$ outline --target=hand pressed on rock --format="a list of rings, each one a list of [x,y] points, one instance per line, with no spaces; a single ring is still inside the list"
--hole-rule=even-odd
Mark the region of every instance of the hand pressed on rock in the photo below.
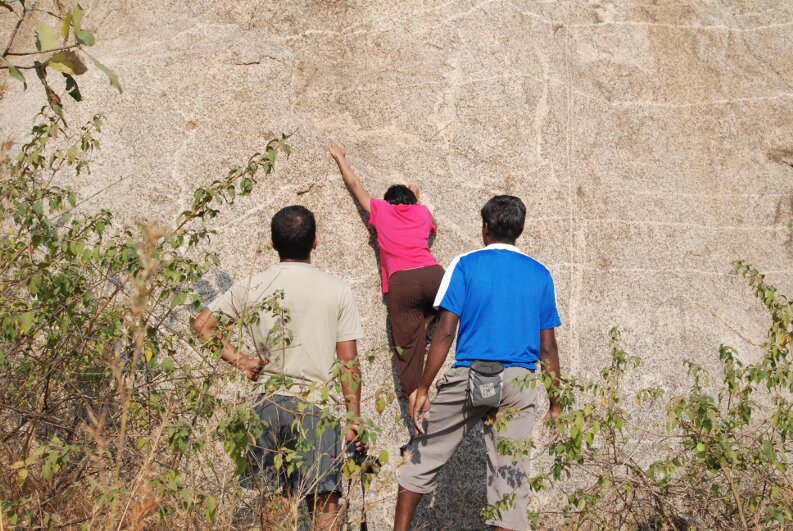
[[[346,150],[341,146],[332,142],[329,146],[329,150],[330,154],[334,160],[338,160],[346,156]]]

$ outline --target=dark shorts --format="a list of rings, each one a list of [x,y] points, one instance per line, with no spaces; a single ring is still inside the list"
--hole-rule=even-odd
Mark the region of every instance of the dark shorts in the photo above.
[[[241,485],[247,488],[263,488],[270,491],[281,489],[289,495],[305,495],[332,492],[341,492],[341,466],[343,456],[338,429],[323,420],[321,410],[315,406],[291,396],[273,395],[263,400],[255,409],[263,423],[263,429],[251,451],[251,466],[241,478]],[[295,451],[297,455],[294,470],[288,471],[289,464],[284,454],[283,449]],[[280,469],[276,471],[275,458],[280,453],[284,455]]]
[[[444,269],[437,265],[395,272],[389,279],[388,309],[394,346],[400,349],[394,356],[395,366],[404,394],[409,396],[420,384],[422,379],[426,348],[427,319],[435,315],[433,304],[444,274]]]

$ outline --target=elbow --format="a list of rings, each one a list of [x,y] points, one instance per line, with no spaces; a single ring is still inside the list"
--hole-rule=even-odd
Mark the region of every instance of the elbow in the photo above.
[[[557,346],[555,342],[549,344],[545,344],[541,346],[540,355],[540,359],[545,363],[549,365],[558,365],[558,350]]]
[[[433,335],[432,342],[441,344],[446,345],[451,345],[455,337],[456,330],[440,327],[438,328]]]
[[[441,317],[433,336],[432,342],[444,345],[444,346],[448,345],[450,347],[455,337],[459,320],[458,316],[451,312],[443,310],[441,314]]]
[[[212,317],[211,311],[206,307],[200,314],[193,319],[191,325],[191,329],[197,334],[203,336],[207,333],[209,327],[210,317]]]
[[[549,330],[541,330],[540,339],[540,353],[542,358],[550,357],[554,357],[558,355],[558,347],[554,331],[555,330],[551,329]]]

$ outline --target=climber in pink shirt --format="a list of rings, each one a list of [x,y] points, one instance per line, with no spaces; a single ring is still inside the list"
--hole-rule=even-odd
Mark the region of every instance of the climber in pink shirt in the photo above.
[[[330,153],[338,165],[343,180],[363,209],[370,215],[368,223],[376,229],[379,244],[383,293],[388,294],[387,310],[390,318],[393,342],[397,350],[394,359],[400,382],[408,403],[408,411],[412,411],[415,400],[415,391],[421,383],[425,359],[427,327],[434,317],[433,302],[445,272],[429,250],[429,237],[437,230],[432,214],[426,206],[418,203],[418,190],[415,186],[393,185],[388,188],[383,200],[371,197],[352,170],[346,159],[346,152],[340,145],[330,144]]]

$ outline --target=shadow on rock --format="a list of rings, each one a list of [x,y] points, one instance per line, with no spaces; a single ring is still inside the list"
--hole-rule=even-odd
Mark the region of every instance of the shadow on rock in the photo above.
[[[488,529],[480,513],[487,506],[486,489],[486,451],[481,424],[477,424],[471,432],[467,433],[452,459],[444,466],[439,475],[435,492],[424,497],[418,507],[413,523],[415,529],[441,529],[450,530],[473,529]],[[476,527],[471,528],[471,522],[480,522]]]

